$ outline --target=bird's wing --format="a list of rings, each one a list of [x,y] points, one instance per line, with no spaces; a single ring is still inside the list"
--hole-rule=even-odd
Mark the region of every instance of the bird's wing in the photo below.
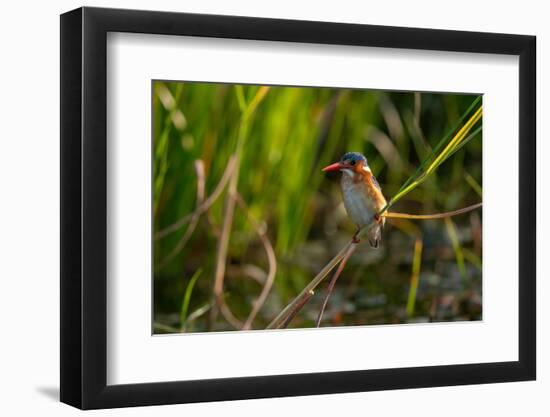
[[[371,198],[373,198],[375,202],[377,208],[380,209],[386,205],[386,201],[384,197],[380,186],[377,180],[373,174],[369,172],[364,178],[367,187],[370,191]]]

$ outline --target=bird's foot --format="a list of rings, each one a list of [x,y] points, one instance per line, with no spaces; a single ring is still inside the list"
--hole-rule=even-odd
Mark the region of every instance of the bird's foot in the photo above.
[[[358,229],[353,236],[352,241],[355,245],[356,244],[360,243],[360,239],[359,236],[358,236],[361,230],[362,229]]]

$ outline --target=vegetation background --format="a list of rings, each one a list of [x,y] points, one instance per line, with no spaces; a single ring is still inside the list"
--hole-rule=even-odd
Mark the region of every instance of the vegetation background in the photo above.
[[[387,199],[394,195],[437,144],[454,127],[477,96],[464,94],[441,94],[322,88],[286,87],[154,81],[152,93],[153,118],[154,282],[154,333],[221,331],[244,328],[263,329],[349,240],[355,229],[343,208],[338,174],[325,174],[320,170],[347,151],[359,151],[367,157]],[[482,221],[480,209],[449,219],[424,221],[388,219],[379,250],[364,244],[360,245],[347,264],[328,303],[322,326],[357,325],[482,319]],[[392,207],[391,211],[420,214],[448,211],[481,202],[482,142],[480,131],[423,183]],[[327,287],[325,282],[288,327],[313,327]],[[221,282],[222,309],[215,303],[215,286]],[[267,296],[258,302],[260,294]]]

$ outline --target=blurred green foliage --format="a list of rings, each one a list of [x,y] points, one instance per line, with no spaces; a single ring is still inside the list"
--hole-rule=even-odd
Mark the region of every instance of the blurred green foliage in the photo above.
[[[263,226],[275,250],[277,269],[275,282],[252,327],[261,330],[292,299],[350,238],[354,230],[342,206],[338,175],[325,175],[320,169],[350,150],[365,154],[388,200],[395,194],[435,146],[459,120],[476,96],[325,88],[238,86],[225,84],[165,82],[153,82],[153,181],[154,233],[160,232],[197,209],[197,159],[204,163],[204,192],[207,199],[217,186],[233,153],[239,154],[237,190],[248,207],[248,213],[236,208],[229,238],[223,298],[234,315],[244,322],[261,290],[268,266],[266,253],[247,214]],[[481,319],[481,209],[449,220],[416,221],[389,220],[384,231],[381,248],[374,250],[364,243],[352,257],[337,284],[324,317],[324,326]],[[234,330],[221,314],[212,314],[216,257],[227,200],[226,189],[208,210],[196,219],[196,228],[184,238],[190,222],[154,242],[154,310],[155,332]],[[392,207],[391,211],[411,213],[434,213],[456,209],[481,201],[482,147],[481,131],[421,185]],[[321,286],[311,301],[292,322],[291,327],[311,327],[317,315],[325,287]],[[421,253],[414,248],[419,238],[424,243]],[[184,240],[181,250],[173,251]]]

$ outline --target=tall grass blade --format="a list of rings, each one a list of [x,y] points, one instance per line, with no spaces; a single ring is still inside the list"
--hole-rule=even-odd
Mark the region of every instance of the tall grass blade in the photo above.
[[[408,318],[414,316],[414,310],[415,306],[420,273],[423,246],[423,242],[421,238],[417,238],[415,242],[414,249],[412,269],[411,277],[411,281],[406,310]]]
[[[196,282],[202,273],[202,269],[198,269],[193,275],[190,280],[186,288],[183,299],[180,314],[180,321],[181,331],[185,331],[185,325],[190,302],[192,293]]]
[[[415,173],[405,184],[378,214],[380,215],[387,211],[390,207],[403,197],[425,181],[457,148],[467,136],[468,133],[477,122],[481,120],[482,112],[481,105],[476,111],[446,145],[443,139],[436,147],[432,153],[420,166],[426,168],[415,178]],[[481,99],[477,98],[474,103]]]
[[[413,181],[420,176],[424,169],[427,164],[438,154],[445,144],[449,142],[453,133],[458,129],[466,118],[468,116],[481,100],[481,96],[478,96],[472,103],[465,112],[464,112],[456,123],[438,143],[431,152],[423,161],[418,167],[417,169],[405,183],[401,187],[398,192],[404,190]]]
[[[457,264],[458,268],[460,272],[462,281],[465,282],[466,276],[466,272],[464,258],[464,253],[463,255],[461,244],[460,244],[454,223],[451,218],[445,218],[445,222],[448,234],[451,241]]]
[[[465,180],[478,195],[480,197],[482,197],[482,188],[480,184],[468,173],[466,172],[464,175]]]

